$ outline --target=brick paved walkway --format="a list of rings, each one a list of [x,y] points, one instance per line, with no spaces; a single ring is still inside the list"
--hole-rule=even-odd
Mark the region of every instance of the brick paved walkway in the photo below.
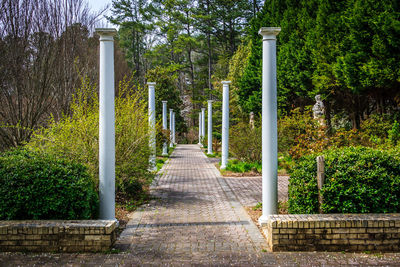
[[[143,263],[152,262],[170,263],[178,260],[183,261],[200,263],[235,263],[245,265],[252,263],[265,264],[275,264],[275,258],[262,252],[265,241],[256,226],[252,223],[235,196],[217,170],[209,161],[197,145],[183,145],[177,147],[170,162],[164,170],[164,174],[153,188],[153,193],[158,199],[147,208],[129,224],[130,229],[122,234],[123,241],[121,245],[130,245],[129,249],[132,254],[143,259]]]
[[[115,254],[40,254],[0,253],[0,266],[124,266],[169,265],[180,266],[184,265],[255,266],[329,266],[358,265],[362,266],[371,265],[400,266],[400,254],[379,254],[375,255],[344,253],[270,253],[261,251],[265,241],[256,227],[249,218],[231,188],[230,178],[224,179],[196,145],[178,145],[170,161],[165,167],[162,175],[153,188],[153,195],[157,198],[140,211],[134,213],[132,220],[128,223],[127,228],[122,234],[116,245],[122,252]],[[235,190],[238,197],[244,194],[237,191],[244,187],[237,186]]]
[[[261,191],[262,185],[262,180],[261,176],[257,176],[253,177],[224,177],[225,180],[234,192],[240,202],[244,206],[254,206],[258,203],[262,201],[262,195]],[[288,190],[289,176],[278,176],[278,201],[288,201]]]

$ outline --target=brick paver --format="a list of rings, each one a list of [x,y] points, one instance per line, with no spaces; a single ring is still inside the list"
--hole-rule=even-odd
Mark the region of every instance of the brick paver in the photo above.
[[[258,203],[262,201],[262,194],[261,192],[262,180],[261,176],[256,176],[254,177],[224,177],[225,180],[234,192],[240,202],[244,206],[254,206]],[[288,192],[289,176],[278,176],[278,201],[288,201]]]
[[[153,188],[153,194],[158,199],[143,211],[141,216],[134,224],[135,231],[122,234],[131,237],[129,250],[132,254],[142,258],[144,262],[153,262],[168,263],[177,259],[200,263],[235,263],[248,264],[252,263],[275,264],[275,258],[262,252],[265,241],[256,227],[248,217],[225,181],[219,174],[216,168],[211,164],[197,145],[177,146],[170,162],[163,171],[164,173]]]
[[[245,212],[237,197],[242,197],[245,193],[234,193],[231,188],[235,188],[228,178],[222,178],[216,168],[207,159],[197,145],[178,145],[170,161],[163,169],[163,173],[152,188],[152,193],[156,199],[135,213],[115,246],[122,251],[117,254],[47,254],[0,253],[0,266],[132,266],[163,265],[184,266],[188,265],[251,266],[314,266],[373,265],[400,266],[400,254],[383,254],[323,253],[271,253],[261,251],[265,242],[260,233]]]

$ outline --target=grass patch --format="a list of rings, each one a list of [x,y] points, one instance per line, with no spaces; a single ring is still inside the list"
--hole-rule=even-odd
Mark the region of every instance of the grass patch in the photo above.
[[[236,160],[229,160],[227,165],[226,167],[226,171],[229,171],[239,173],[254,172],[261,173],[262,169],[262,164],[259,162],[255,162],[253,163],[240,161],[235,159]]]
[[[221,157],[221,153],[219,152],[215,152],[211,154],[208,154],[207,151],[205,151],[203,152],[207,155],[206,156],[210,158],[214,158]]]
[[[157,172],[162,168],[166,161],[166,159],[164,158],[158,158],[156,161]]]

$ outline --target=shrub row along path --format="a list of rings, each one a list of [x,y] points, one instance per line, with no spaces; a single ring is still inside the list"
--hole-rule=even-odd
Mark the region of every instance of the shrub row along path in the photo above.
[[[152,188],[152,193],[156,199],[139,211],[135,212],[125,231],[121,235],[115,246],[121,251],[117,254],[40,254],[0,253],[0,266],[20,265],[25,266],[49,266],[62,265],[77,266],[84,265],[95,266],[180,265],[190,265],[194,264],[203,265],[272,266],[315,266],[338,265],[387,265],[398,266],[400,262],[400,254],[371,255],[367,254],[339,253],[272,253],[264,251],[265,242],[261,234],[243,209],[238,197],[245,195],[243,186],[238,186],[237,182],[246,178],[238,178],[233,182],[228,180],[237,178],[222,178],[215,167],[206,157],[197,145],[178,145],[169,162],[163,169],[163,173]],[[258,199],[259,195],[255,195],[254,199]],[[253,201],[249,199],[243,202]]]

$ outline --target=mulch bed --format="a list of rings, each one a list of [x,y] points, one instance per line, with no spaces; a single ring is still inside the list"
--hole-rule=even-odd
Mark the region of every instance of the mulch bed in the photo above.
[[[255,209],[255,206],[248,206],[244,207],[246,211],[254,223],[261,229],[259,224],[258,223],[258,219],[261,217],[262,213],[262,208],[259,208]],[[287,203],[288,202],[283,202],[279,201],[278,204],[278,214],[288,214]]]

